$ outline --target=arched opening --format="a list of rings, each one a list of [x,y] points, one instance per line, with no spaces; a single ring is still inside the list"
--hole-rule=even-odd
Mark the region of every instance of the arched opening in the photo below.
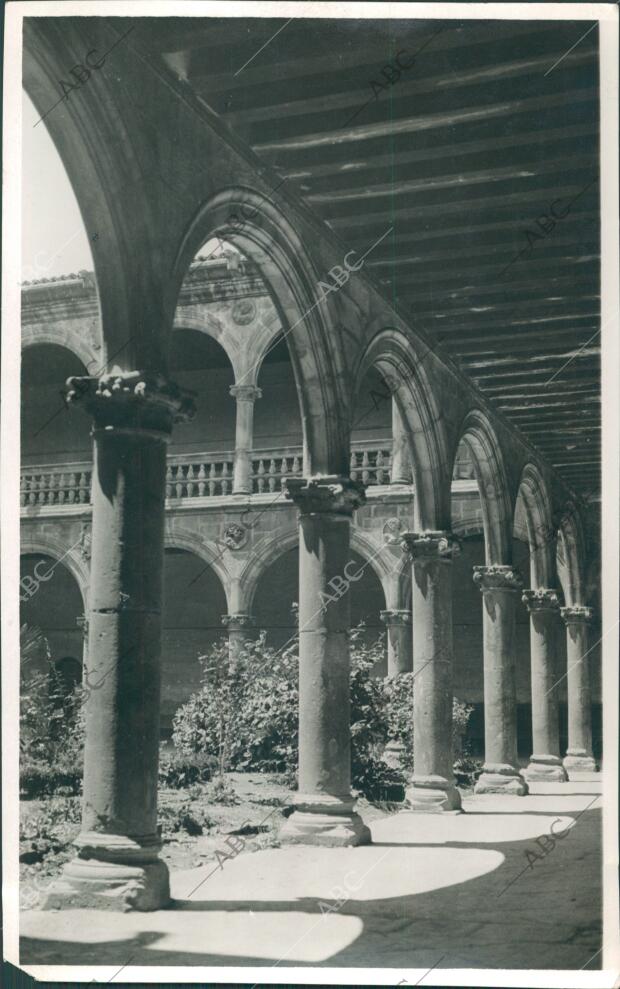
[[[467,729],[467,739],[472,754],[482,758],[484,754],[484,663],[481,594],[473,579],[473,567],[484,565],[486,558],[483,510],[473,457],[467,443],[461,438],[454,460],[451,489],[451,530],[460,538],[460,551],[453,559],[453,632],[454,672],[453,689],[455,697],[473,707]]]
[[[298,632],[294,605],[298,600],[299,572],[299,550],[295,547],[279,556],[268,565],[259,578],[252,605],[252,611],[258,629],[267,631],[268,643],[276,648],[280,647]],[[386,631],[380,618],[380,611],[386,607],[382,585],[373,567],[357,553],[351,550],[349,556],[354,565],[348,568],[350,573],[359,578],[352,582],[349,591],[352,629],[363,622],[365,626],[364,639],[370,644]],[[383,665],[378,665],[374,673],[379,677],[387,674],[387,659]]]
[[[221,617],[227,613],[226,595],[219,578],[212,568],[199,556],[186,550],[170,547],[164,551],[164,602],[162,618],[162,658],[161,725],[162,738],[169,738],[175,712],[200,685],[201,669],[198,657],[205,654],[214,643],[226,636]]]
[[[297,389],[289,348],[284,337],[278,336],[269,346],[260,365],[258,384],[263,396],[255,403],[254,418],[254,459],[263,461],[273,452],[301,452],[303,444],[303,433]],[[260,470],[260,463],[256,468]]]
[[[23,553],[20,559],[20,623],[41,631],[49,644],[49,663],[54,664],[62,675],[66,674],[78,682],[82,677],[75,664],[80,666],[83,653],[83,631],[77,621],[84,615],[84,603],[78,582],[69,569],[62,561],[44,553]],[[48,662],[40,653],[32,667],[42,672]]]
[[[290,356],[298,392],[304,435],[304,470],[309,473],[346,473],[348,468],[349,412],[341,345],[331,330],[328,302],[317,302],[316,289],[319,276],[305,246],[287,219],[266,196],[247,188],[236,188],[222,191],[200,207],[178,253],[175,273],[180,287],[200,247],[204,256],[206,247],[217,233],[222,244],[230,245],[238,254],[240,271],[247,262],[262,277],[261,292],[268,291],[273,311],[266,324],[265,334],[258,354],[249,361],[238,360],[243,372],[237,378],[237,385],[255,385],[256,381],[252,376],[275,337],[282,331]]]
[[[205,332],[194,329],[176,329],[172,336],[169,359],[171,375],[180,386],[194,392],[196,415],[192,421],[173,431],[169,453],[185,457],[193,454],[218,452],[229,454],[234,450],[235,436],[235,400],[229,391],[235,379],[231,361],[223,345]]]
[[[402,445],[406,441],[399,426],[398,411],[395,407],[395,400],[385,379],[377,367],[371,365],[363,376],[357,394],[352,416],[351,433],[351,472],[354,479],[361,480],[368,484],[382,484],[389,483],[393,476],[392,466],[394,458],[393,429],[394,424]],[[411,481],[410,466],[406,463],[400,467],[398,480]]]
[[[55,344],[44,343],[27,347],[22,353],[21,378],[21,453],[23,465],[71,464],[92,459],[92,446],[89,417],[80,409],[68,408],[63,399],[63,385],[70,375],[87,375],[86,369],[78,357],[66,348]]]

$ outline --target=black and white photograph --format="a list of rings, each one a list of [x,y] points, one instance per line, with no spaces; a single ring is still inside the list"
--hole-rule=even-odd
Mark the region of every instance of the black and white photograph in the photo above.
[[[37,0],[5,5],[1,496],[2,500],[3,895],[5,984],[22,972],[43,983],[299,985],[613,987],[620,985],[618,878],[618,566],[620,349],[618,323],[618,5],[611,3],[62,2]]]

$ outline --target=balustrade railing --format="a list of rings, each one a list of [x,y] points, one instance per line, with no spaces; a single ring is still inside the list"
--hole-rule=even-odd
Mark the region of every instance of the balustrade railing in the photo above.
[[[166,475],[166,498],[171,501],[214,496],[224,496],[232,494],[234,460],[231,452],[190,456],[174,455],[169,458]],[[90,498],[92,464],[79,464],[30,466],[21,469],[21,507],[89,504]],[[254,493],[273,493],[283,489],[288,478],[303,476],[303,461],[301,449],[255,450],[252,459],[252,488]],[[351,478],[370,486],[388,484],[390,480],[391,452],[389,443],[380,446],[358,442],[352,445],[350,464]]]
[[[65,465],[23,468],[21,472],[20,483],[20,503],[22,507],[89,503],[92,471],[91,464],[70,464]]]

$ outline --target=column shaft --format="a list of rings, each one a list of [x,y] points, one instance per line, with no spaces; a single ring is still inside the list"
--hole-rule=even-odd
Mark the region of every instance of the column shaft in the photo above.
[[[360,486],[347,479],[325,479],[288,481],[287,493],[300,507],[299,650],[299,791],[295,799],[296,809],[280,833],[283,841],[330,845],[356,845],[370,841],[369,831],[355,812],[350,787],[350,689],[348,636],[350,607],[348,570],[353,566],[349,554],[349,528],[352,511],[362,500]]]
[[[521,583],[518,574],[508,566],[474,567],[474,579],[480,586],[483,598],[484,700],[485,734],[485,759],[483,771],[475,787],[475,793],[509,793],[521,796],[528,792],[527,785],[519,772],[517,752],[515,631],[515,611]]]
[[[563,782],[568,778],[560,760],[558,706],[554,679],[555,623],[559,605],[557,593],[550,589],[524,591],[523,600],[530,613],[531,688],[533,752],[524,775],[528,781],[553,782]]]
[[[390,609],[381,611],[380,616],[387,629],[387,652],[388,678],[407,672],[411,672],[413,668],[413,645],[411,621],[411,611],[404,609]]]
[[[568,742],[567,753],[563,763],[570,779],[580,772],[594,772],[597,768],[592,751],[592,730],[591,697],[588,646],[588,629],[592,614],[591,608],[574,606],[561,609],[561,615],[566,625],[567,645]]]
[[[236,430],[233,481],[233,494],[252,494],[252,464],[254,403],[256,399],[261,397],[261,390],[251,385],[236,385],[230,387],[230,392],[236,399]]]
[[[402,418],[396,399],[392,396],[392,448],[390,484],[411,484],[411,468],[408,439],[405,430]]]
[[[453,701],[452,594],[452,556],[458,546],[449,534],[441,532],[403,534],[403,544],[413,561],[412,600],[413,628],[414,773],[406,795],[410,809],[422,812],[438,812],[459,811],[461,807],[460,795],[456,787],[453,771],[452,716]]]
[[[46,907],[154,910],[166,904],[169,898],[168,869],[158,856],[161,841],[157,831],[157,786],[159,733],[161,624],[166,442],[176,410],[180,413],[184,404],[177,389],[157,377],[131,372],[123,375],[75,379],[70,396],[80,397],[95,419],[94,438],[92,546],[88,626],[88,668],[84,678],[86,731],[82,830],[75,843],[79,852],[49,891]]]

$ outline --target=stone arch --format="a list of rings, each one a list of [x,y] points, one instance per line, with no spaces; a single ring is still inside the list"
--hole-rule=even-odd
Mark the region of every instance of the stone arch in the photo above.
[[[216,318],[206,315],[202,318],[185,314],[176,317],[173,326],[173,332],[181,332],[184,330],[192,330],[210,337],[218,343],[225,352],[237,375],[237,371],[235,364],[236,354],[229,345],[224,329]]]
[[[96,352],[95,347],[80,334],[72,330],[67,330],[51,322],[42,327],[38,325],[34,326],[24,326],[22,330],[22,351],[34,346],[45,344],[50,344],[61,347],[70,352],[84,365],[87,373],[96,373],[96,368],[102,366],[101,351]]]
[[[239,576],[238,585],[241,610],[252,613],[252,608],[258,584],[262,575],[279,557],[297,546],[299,542],[299,529],[297,524],[281,533],[264,537],[257,545],[252,548],[252,552]]]
[[[23,39],[23,85],[48,130],[68,176],[84,222],[93,259],[103,347],[100,364],[110,371],[140,368],[162,371],[165,367],[163,345],[166,331],[172,326],[175,300],[169,289],[164,269],[165,246],[160,194],[155,182],[145,182],[144,161],[148,159],[148,135],[138,125],[120,78],[110,81],[100,74],[96,85],[84,86],[79,99],[68,99],[61,110],[50,111],[58,85],[69,65],[75,64],[75,52],[104,51],[119,40],[117,30],[104,18],[65,18],[61,21],[24,18]],[[154,263],[144,265],[144,252],[149,252]],[[117,59],[123,59],[122,47],[118,48]],[[142,252],[135,249],[136,242],[144,246]]]
[[[421,361],[417,360],[411,341],[398,329],[386,328],[379,331],[370,342],[358,366],[355,394],[368,370],[373,365],[381,372],[396,400],[407,435],[410,450],[415,492],[414,505],[415,527],[421,530],[448,528],[450,517],[450,476],[447,440],[441,412],[435,400],[429,377]]]
[[[530,555],[530,581],[533,588],[553,587],[556,532],[553,519],[550,495],[544,477],[538,466],[531,462],[525,465],[521,475],[515,506],[515,518],[520,508],[524,511]]]
[[[366,537],[359,528],[353,525],[350,531],[350,548],[355,552],[371,567],[380,583],[384,594],[384,607],[387,607],[389,583],[393,559],[389,555],[389,549],[382,547],[379,553],[376,543]]]
[[[565,600],[567,606],[586,604],[584,563],[585,557],[585,542],[582,521],[574,503],[568,502],[559,524],[557,533],[558,539],[556,562],[558,576]]]
[[[219,236],[255,263],[261,273],[280,319],[289,348],[302,411],[305,471],[310,474],[333,473],[348,476],[349,438],[347,373],[341,348],[332,329],[331,307],[327,300],[317,296],[321,276],[299,236],[281,211],[263,195],[249,188],[232,188],[219,192],[201,206],[187,230],[177,254],[174,280],[178,291],[183,278],[199,248],[211,237]]]
[[[231,605],[230,591],[231,577],[223,561],[223,555],[221,551],[217,551],[207,542],[201,536],[198,532],[179,526],[172,517],[171,519],[166,519],[164,537],[164,549],[181,549],[193,554],[203,560],[215,574],[221,583],[227,603],[227,608]]]
[[[501,445],[487,415],[479,409],[473,409],[467,413],[462,423],[454,453],[455,457],[460,442],[464,443],[472,459],[480,496],[482,509],[486,565],[510,564],[512,559],[512,534],[513,508]]]
[[[48,532],[38,531],[23,531],[20,543],[20,555],[35,554],[39,553],[50,557],[67,568],[77,583],[82,599],[84,614],[88,611],[89,566],[77,548],[82,538],[67,549],[66,541]]]

